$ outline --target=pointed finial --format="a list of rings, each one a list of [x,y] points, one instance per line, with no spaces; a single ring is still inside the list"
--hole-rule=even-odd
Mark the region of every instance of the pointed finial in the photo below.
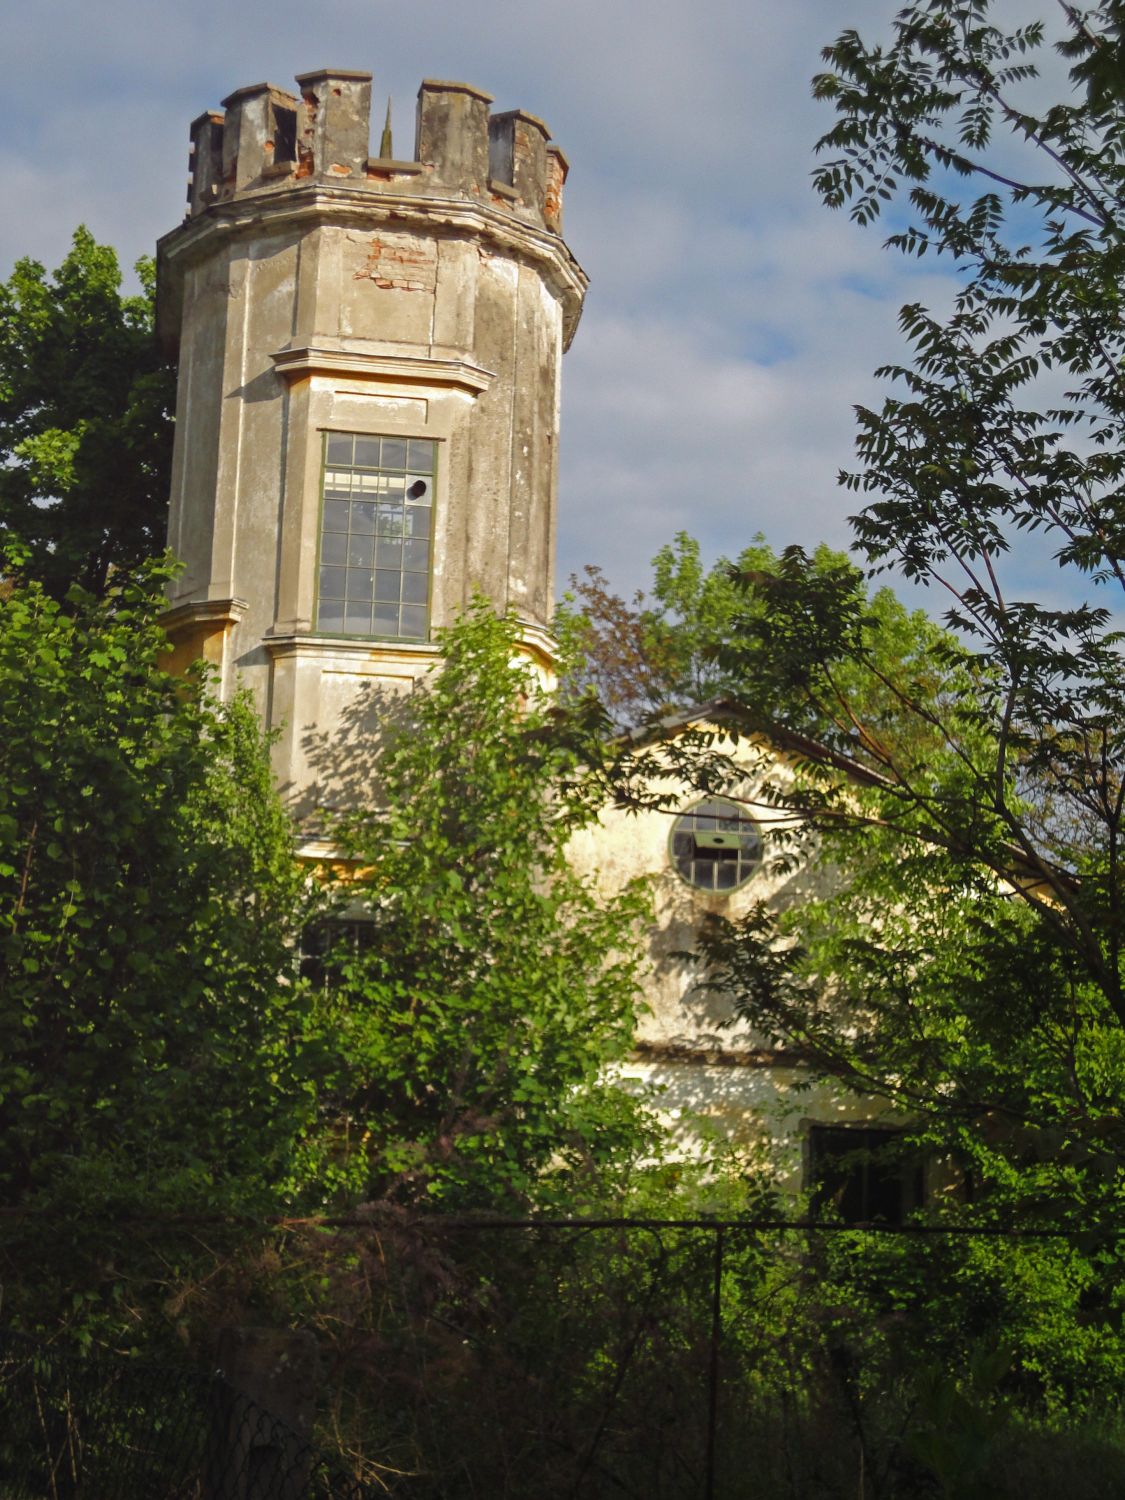
[[[380,141],[379,155],[380,159],[390,160],[394,157],[392,142],[391,115],[391,99],[388,95],[385,122]]]

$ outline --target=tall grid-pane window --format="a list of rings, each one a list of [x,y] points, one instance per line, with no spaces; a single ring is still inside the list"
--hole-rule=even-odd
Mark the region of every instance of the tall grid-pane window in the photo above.
[[[431,556],[435,446],[434,441],[329,432],[326,439],[317,618],[318,631],[415,640],[427,639]]]

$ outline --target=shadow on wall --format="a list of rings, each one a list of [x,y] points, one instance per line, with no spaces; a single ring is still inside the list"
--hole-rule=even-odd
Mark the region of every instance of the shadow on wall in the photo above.
[[[643,1057],[629,1067],[627,1076],[654,1092],[653,1104],[665,1122],[673,1155],[696,1159],[702,1154],[737,1162],[742,1171],[763,1171],[785,1192],[796,1192],[808,1187],[809,1125],[847,1126],[902,1123],[884,1099],[856,1095],[836,1082],[816,1081],[794,1062],[734,1061],[728,1053],[724,1061],[707,1061],[705,1053],[693,1060],[646,1062]]]
[[[709,914],[737,919],[759,900],[765,900],[771,909],[781,912],[823,895],[823,875],[803,867],[762,887],[756,878],[730,897],[711,897],[689,888],[669,869],[659,877],[657,889],[657,917],[650,948],[654,980],[652,1036],[667,1045],[738,1052],[769,1045],[768,1040],[735,1018],[733,995],[708,987],[706,968],[690,956],[697,951],[699,930]]]
[[[329,727],[306,726],[299,741],[308,773],[305,786],[291,804],[302,826],[328,824],[335,814],[378,808],[383,803],[376,769],[401,734],[408,733],[413,725],[412,700],[414,688],[413,679],[325,672],[321,679],[318,721]],[[283,789],[293,797],[293,787]]]

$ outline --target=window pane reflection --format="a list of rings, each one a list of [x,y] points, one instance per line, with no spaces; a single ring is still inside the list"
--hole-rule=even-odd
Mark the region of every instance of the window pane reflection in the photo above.
[[[316,617],[318,631],[417,640],[428,638],[430,546],[436,444],[430,440],[329,432],[326,440],[318,599]]]
[[[763,850],[761,832],[755,820],[734,803],[720,798],[707,798],[675,820],[669,843],[671,860],[678,873],[690,884],[700,890],[725,893],[736,889],[748,880],[761,863]]]

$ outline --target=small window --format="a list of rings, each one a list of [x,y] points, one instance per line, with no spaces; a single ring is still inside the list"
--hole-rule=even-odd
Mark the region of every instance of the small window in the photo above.
[[[726,893],[745,883],[759,866],[762,858],[762,837],[757,822],[735,804],[725,799],[708,798],[677,818],[670,837],[670,850],[672,861],[679,874],[692,886],[705,891]]]
[[[272,160],[276,163],[291,163],[296,161],[297,153],[297,112],[275,102],[272,106],[274,151]]]
[[[420,641],[428,638],[433,521],[433,494],[436,444],[431,440],[333,432],[326,435],[316,626],[322,632]]]
[[[300,943],[300,975],[317,989],[328,989],[339,977],[339,962],[346,955],[363,953],[373,946],[376,932],[375,923],[369,918],[330,918],[312,923],[302,931]]]
[[[906,1146],[903,1131],[883,1127],[814,1125],[809,1128],[808,1181],[815,1212],[830,1210],[845,1224],[882,1223],[900,1225],[924,1200],[924,1169],[916,1151]]]

